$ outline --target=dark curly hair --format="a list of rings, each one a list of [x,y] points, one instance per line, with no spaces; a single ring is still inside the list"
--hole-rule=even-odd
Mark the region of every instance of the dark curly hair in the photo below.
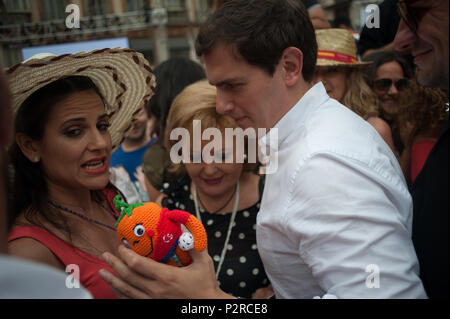
[[[410,87],[404,92],[399,101],[399,111],[397,116],[397,120],[400,126],[409,123],[413,128],[407,141],[405,141],[407,145],[411,145],[415,137],[422,133],[432,130],[440,129],[445,119],[448,99],[448,94],[441,89],[435,88],[427,88],[419,85],[416,80],[411,81]]]

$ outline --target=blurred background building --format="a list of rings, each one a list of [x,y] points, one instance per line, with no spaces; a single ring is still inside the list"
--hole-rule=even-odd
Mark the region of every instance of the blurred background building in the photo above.
[[[187,56],[195,59],[193,44],[199,26],[208,16],[218,0],[0,0],[0,63],[5,67],[10,66],[23,60],[23,49],[26,48],[53,44],[70,43],[122,37],[127,38],[130,47],[142,53],[155,65],[173,56]],[[318,0],[333,28],[344,24],[358,33],[365,18],[365,8],[368,4],[382,2],[375,0]],[[66,27],[66,18],[71,14],[65,10],[69,4],[76,4],[80,10],[80,28],[74,28],[70,29]]]
[[[319,0],[320,3],[325,13],[326,17],[330,22],[333,28],[346,27],[351,28],[354,32],[359,33],[361,30],[368,16],[371,12],[367,12],[366,9],[370,4],[374,4],[378,5],[384,0]]]
[[[192,46],[196,31],[200,23],[205,20],[210,12],[207,0],[0,0],[0,60],[4,66],[9,66],[22,61],[22,48],[54,44],[87,41],[111,38],[124,37],[128,38],[130,47],[142,53],[154,64],[158,63],[167,59],[171,56],[193,56]],[[70,29],[66,27],[66,18],[71,14],[65,11],[68,4],[76,4],[80,9],[80,28],[74,28]]]

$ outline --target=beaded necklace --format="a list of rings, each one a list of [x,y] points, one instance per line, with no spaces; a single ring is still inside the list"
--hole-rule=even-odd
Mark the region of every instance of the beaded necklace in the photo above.
[[[50,200],[47,201],[54,207],[58,209],[69,213],[79,217],[90,222],[104,227],[110,229],[108,230],[116,231],[116,228],[112,226],[108,225],[104,223],[91,218],[85,215],[65,207],[59,204],[57,204]],[[116,218],[118,216],[115,216],[112,212],[108,211],[105,207],[101,206],[110,213]]]

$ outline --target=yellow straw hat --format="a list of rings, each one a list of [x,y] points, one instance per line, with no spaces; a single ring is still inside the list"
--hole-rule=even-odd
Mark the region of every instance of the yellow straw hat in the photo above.
[[[358,67],[365,67],[373,63],[371,62],[361,62],[357,60],[356,53],[357,52],[355,40],[352,34],[348,31],[344,29],[324,29],[316,30],[316,38],[318,46],[317,66],[335,66]]]
[[[155,87],[155,77],[149,63],[142,54],[131,49],[117,48],[111,49],[110,48],[88,52],[81,52],[74,54],[65,54],[58,56],[49,53],[39,54],[6,70],[9,84],[13,99],[13,110],[15,114],[27,98],[36,91],[50,83],[69,76],[85,76],[90,78],[98,88],[104,100],[107,113],[110,115],[111,125],[109,129],[111,135],[113,150],[117,148],[131,128],[134,121],[141,112],[154,93]]]

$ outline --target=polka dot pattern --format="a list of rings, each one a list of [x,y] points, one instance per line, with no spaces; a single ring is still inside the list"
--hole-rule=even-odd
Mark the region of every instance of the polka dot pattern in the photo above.
[[[268,286],[269,282],[257,249],[256,238],[256,218],[259,210],[260,200],[252,206],[237,212],[226,254],[218,279],[219,284],[221,289],[228,293],[245,298],[250,298],[257,289]],[[216,270],[218,265],[226,237],[231,216],[231,212],[228,214],[211,214],[200,209],[201,217],[208,235],[208,252],[212,257]],[[190,180],[185,178],[164,188],[163,192],[169,195],[172,202],[167,201],[169,209],[180,209],[181,205],[186,208],[183,209],[195,215],[195,207],[190,188]]]

